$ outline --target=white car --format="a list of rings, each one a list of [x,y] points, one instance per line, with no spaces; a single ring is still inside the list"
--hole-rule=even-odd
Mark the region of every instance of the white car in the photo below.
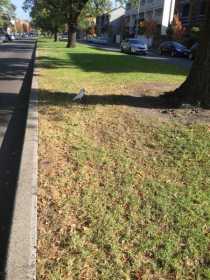
[[[68,39],[68,34],[69,33],[65,32],[59,36],[59,41],[67,41]]]
[[[120,47],[122,52],[124,52],[132,54],[142,54],[146,55],[148,52],[148,48],[147,44],[143,41],[138,39],[132,38],[128,38],[130,39],[123,40]]]

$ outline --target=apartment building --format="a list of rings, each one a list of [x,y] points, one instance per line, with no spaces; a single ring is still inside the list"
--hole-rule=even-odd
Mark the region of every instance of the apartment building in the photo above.
[[[175,6],[175,0],[140,0],[139,3],[139,7],[137,8],[133,8],[131,4],[128,4],[126,8],[126,13],[125,26],[130,35],[131,34],[136,33],[137,26],[139,22],[139,21],[146,20],[153,20],[157,22],[160,26],[161,28],[161,35],[165,35],[169,24],[172,22],[174,14]]]
[[[193,26],[200,26],[204,20],[205,6],[205,0],[197,0],[196,7],[192,14],[192,12],[190,6],[190,0],[176,0],[176,2],[175,13],[178,14],[181,20],[183,25],[187,27],[187,26],[191,24]]]
[[[120,36],[123,30],[124,18],[125,12],[125,8],[123,7],[117,7],[106,13],[97,17],[96,20],[96,28],[97,34],[104,37],[108,39],[110,43],[116,42],[116,38]]]

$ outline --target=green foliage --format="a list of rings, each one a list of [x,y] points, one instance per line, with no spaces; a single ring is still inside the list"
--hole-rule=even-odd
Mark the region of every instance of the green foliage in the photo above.
[[[5,27],[9,24],[10,20],[10,19],[15,17],[15,11],[16,7],[12,4],[10,0],[0,0],[0,28]]]
[[[81,27],[83,27],[87,24],[89,24],[88,17],[94,17],[106,9],[110,6],[110,0],[74,0],[71,1],[67,0],[47,0],[49,1],[41,0],[25,0],[24,5],[25,9],[31,9],[31,14],[34,24],[41,29],[55,33],[65,25],[63,24],[67,24],[69,37],[67,46],[69,47],[70,45],[74,46],[75,44],[73,37],[71,37],[70,32],[71,34],[75,33],[79,22]]]
[[[99,15],[103,14],[103,13],[108,11],[111,10],[111,4],[112,4],[110,0],[89,0],[82,11],[79,18],[79,26],[83,29],[87,29],[92,27],[93,25],[94,19]]]
[[[126,6],[126,4],[130,4],[132,8],[138,8],[139,6],[139,4],[141,0],[117,0],[116,2],[123,6]]]

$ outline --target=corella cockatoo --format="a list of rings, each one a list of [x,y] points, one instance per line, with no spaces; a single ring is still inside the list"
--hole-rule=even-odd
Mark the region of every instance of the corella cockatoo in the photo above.
[[[84,88],[80,90],[79,94],[76,95],[73,99],[73,101],[82,100],[80,99],[84,98],[85,94],[85,89]]]

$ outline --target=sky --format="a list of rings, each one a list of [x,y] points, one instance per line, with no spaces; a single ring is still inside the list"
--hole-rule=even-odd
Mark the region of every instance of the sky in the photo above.
[[[27,12],[26,14],[22,8],[24,0],[13,0],[11,1],[16,7],[16,17],[20,19],[30,19],[29,15],[28,14]]]

